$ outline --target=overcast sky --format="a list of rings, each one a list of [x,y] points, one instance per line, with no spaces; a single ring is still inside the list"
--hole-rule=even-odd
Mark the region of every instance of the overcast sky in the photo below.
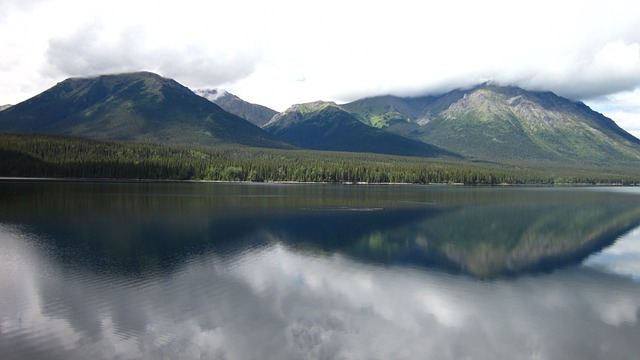
[[[532,90],[550,90],[569,98],[582,101],[613,119],[627,130],[640,137],[640,1],[447,1],[431,2],[407,1],[285,1],[281,0],[169,1],[148,1],[0,0],[0,104],[21,102],[70,77],[147,70],[172,78],[192,89],[213,87],[224,88],[246,100],[268,106],[280,111],[293,104],[318,100],[351,101],[361,97],[385,94],[406,95],[435,94],[488,81],[516,85]]]

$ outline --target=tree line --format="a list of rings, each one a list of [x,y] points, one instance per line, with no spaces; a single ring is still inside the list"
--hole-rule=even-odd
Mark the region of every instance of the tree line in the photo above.
[[[384,183],[443,184],[457,183],[470,185],[525,184],[554,184],[561,183],[638,185],[640,176],[625,169],[564,169],[560,167],[521,167],[447,159],[427,159],[359,153],[350,153],[252,148],[233,145],[221,145],[208,148],[80,139],[76,138],[30,135],[0,134],[0,177],[50,177],[55,178],[187,180],[278,182]]]

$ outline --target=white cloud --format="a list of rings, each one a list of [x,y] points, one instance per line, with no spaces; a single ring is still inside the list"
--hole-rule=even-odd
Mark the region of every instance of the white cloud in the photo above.
[[[119,33],[107,33],[101,24],[92,24],[79,30],[70,36],[51,39],[46,53],[52,74],[63,74],[67,76],[78,76],[108,73],[117,73],[144,70],[158,72],[165,76],[178,79],[192,86],[198,86],[214,83],[223,83],[247,76],[252,72],[256,55],[252,52],[243,53],[239,51],[228,53],[218,52],[214,49],[191,43],[173,44],[169,46],[150,47],[146,44],[152,41],[144,28],[134,27],[125,29]]]
[[[585,102],[595,110],[614,120],[618,125],[638,138],[640,138],[640,86],[631,91],[622,92],[595,99]]]
[[[593,255],[585,261],[586,265],[607,270],[613,273],[620,274],[626,276],[630,276],[640,282],[640,264],[638,260],[640,257],[640,228],[637,228],[617,241],[616,243],[599,253]]]

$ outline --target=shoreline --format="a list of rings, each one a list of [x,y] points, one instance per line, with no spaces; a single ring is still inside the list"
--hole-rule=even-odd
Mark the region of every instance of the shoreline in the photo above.
[[[422,184],[418,183],[376,182],[308,182],[286,181],[267,181],[263,182],[243,181],[207,180],[184,180],[162,179],[131,179],[109,178],[54,178],[46,177],[42,178],[38,177],[4,177],[0,176],[0,183],[5,182],[58,182],[101,183],[212,183],[235,184],[264,185],[300,185],[305,184],[309,185],[313,184],[322,185],[343,185],[347,186],[356,185],[377,185],[396,186],[400,185],[404,186],[408,185],[417,186],[441,186],[464,187],[638,187],[639,185],[627,185],[619,183],[596,183],[598,184],[582,183],[530,184],[475,184],[453,183],[428,183]]]

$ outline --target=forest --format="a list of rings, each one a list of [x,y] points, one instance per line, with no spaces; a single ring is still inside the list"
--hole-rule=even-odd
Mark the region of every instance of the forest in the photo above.
[[[490,185],[514,184],[601,184],[640,185],[640,171],[637,167],[623,166],[600,167],[578,164],[570,166],[554,164],[504,164],[440,158],[420,158],[359,153],[254,148],[235,145],[220,145],[212,147],[169,146],[155,144],[92,140],[78,138],[14,134],[0,134],[0,177],[101,179],[240,181],[263,182],[389,183]]]

